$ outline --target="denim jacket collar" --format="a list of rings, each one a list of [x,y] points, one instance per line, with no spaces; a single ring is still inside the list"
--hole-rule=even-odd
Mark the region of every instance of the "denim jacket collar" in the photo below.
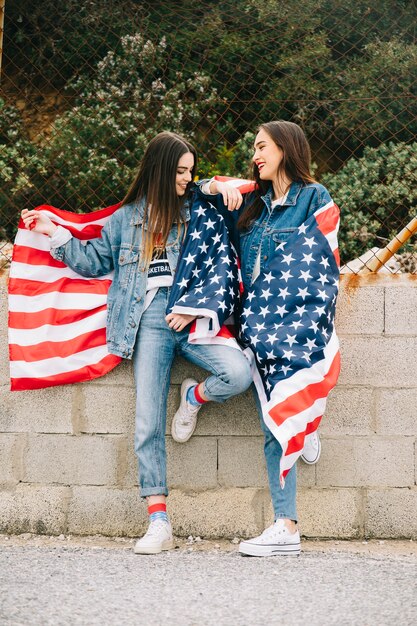
[[[294,206],[296,203],[303,184],[302,182],[292,182],[285,201],[281,206]],[[271,183],[265,195],[261,197],[269,213],[271,213],[272,209],[273,187]]]
[[[138,201],[132,203],[132,207],[133,211],[131,220],[130,225],[140,225],[143,223],[144,211],[146,202],[145,198],[142,198]],[[189,197],[185,201],[181,211],[185,221],[188,222],[190,219],[190,210],[191,202]]]

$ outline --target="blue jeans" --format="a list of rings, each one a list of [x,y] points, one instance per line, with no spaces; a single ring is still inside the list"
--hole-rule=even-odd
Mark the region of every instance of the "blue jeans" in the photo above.
[[[296,466],[295,463],[286,476],[285,483],[285,488],[281,488],[279,477],[279,465],[282,454],[282,447],[264,422],[262,415],[261,407],[257,392],[253,385],[253,390],[262,428],[264,435],[264,451],[267,468],[271,497],[274,511],[274,517],[275,521],[279,518],[285,518],[297,521],[296,498]]]
[[[251,376],[249,363],[243,353],[231,347],[219,345],[193,345],[188,342],[189,327],[178,333],[169,328],[165,319],[169,293],[169,288],[160,288],[147,310],[142,315],[133,357],[136,388],[136,408],[135,451],[138,457],[140,490],[141,497],[153,495],[167,495],[165,434],[166,424],[166,411],[172,362],[176,354],[209,371],[211,375],[204,381],[203,392],[207,399],[221,403],[230,397],[246,390],[251,384]]]

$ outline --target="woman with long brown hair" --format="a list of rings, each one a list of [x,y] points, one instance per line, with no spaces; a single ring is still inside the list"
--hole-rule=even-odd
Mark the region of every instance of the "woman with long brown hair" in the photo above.
[[[193,433],[199,408],[207,401],[222,401],[249,388],[251,381],[250,367],[243,353],[229,346],[192,344],[188,341],[189,325],[195,318],[190,315],[166,312],[181,245],[186,237],[193,197],[197,192],[193,184],[197,160],[196,151],[190,143],[176,133],[164,132],[154,137],[148,145],[136,176],[120,208],[111,217],[102,230],[101,238],[90,240],[84,245],[62,226],[57,226],[40,211],[23,211],[22,216],[26,227],[50,237],[52,257],[62,261],[82,276],[95,277],[114,271],[114,278],[108,294],[107,345],[109,352],[125,358],[133,358],[136,389],[135,451],[138,456],[140,495],[147,500],[150,524],[147,533],[136,542],[134,552],[142,554],[158,553],[174,547],[171,527],[166,510],[167,497],[165,436],[167,400],[171,368],[176,353],[209,371],[211,375],[199,384],[194,379],[186,379],[181,386],[181,403],[172,423],[172,437],[179,442],[187,441]]]
[[[254,324],[256,297],[264,304],[256,328],[263,330],[269,318],[272,330],[270,335],[264,334],[264,361],[259,346],[253,350],[256,356],[258,370],[264,367],[263,384],[267,385],[265,393],[261,392],[269,401],[269,374],[279,369],[284,380],[293,367],[290,361],[293,345],[299,343],[299,328],[311,324],[309,333],[318,332],[318,323],[310,319],[304,301],[313,295],[313,282],[310,278],[309,266],[314,260],[315,251],[307,247],[319,245],[309,239],[301,255],[301,241],[297,243],[299,258],[295,260],[292,253],[296,236],[306,228],[305,223],[320,209],[333,204],[327,190],[315,181],[310,171],[310,148],[303,131],[297,124],[280,120],[261,124],[257,132],[254,144],[252,179],[256,182],[255,190],[243,198],[239,191],[229,182],[213,179],[201,182],[203,193],[218,196],[212,200],[224,217],[240,256],[247,308],[243,308],[240,319],[241,341],[245,338],[246,327]],[[294,464],[285,476],[285,485],[282,489],[279,467],[284,453],[282,447],[265,422],[257,386],[256,398],[264,436],[264,450],[275,517],[275,522],[258,537],[240,544],[240,553],[256,556],[300,554],[300,538],[297,526],[296,497],[296,469]],[[313,465],[320,455],[320,443],[315,424],[311,424],[311,435],[308,429],[301,435],[306,444],[302,453],[303,460]],[[287,322],[292,327],[284,328],[289,298],[296,302],[299,315]],[[308,338],[300,355],[306,359],[318,358],[308,346],[316,346],[315,339]],[[255,293],[254,284],[259,276],[266,281],[265,290]],[[289,285],[288,280],[296,276],[304,277],[301,287]],[[253,331],[253,347],[261,341],[262,332]],[[284,271],[277,271],[277,257],[283,260]],[[338,274],[337,261],[333,260],[332,276]],[[281,333],[281,348],[276,333],[279,328]],[[321,281],[329,282],[324,269]],[[314,285],[314,297],[317,298],[317,285]],[[271,302],[278,306],[271,311]],[[332,292],[332,307],[336,298]],[[330,297],[323,292],[322,298]],[[325,335],[322,344],[327,344]]]

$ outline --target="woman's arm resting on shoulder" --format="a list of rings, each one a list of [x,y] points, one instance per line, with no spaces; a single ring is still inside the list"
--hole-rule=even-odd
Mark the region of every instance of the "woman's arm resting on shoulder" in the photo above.
[[[219,181],[212,179],[208,181],[204,181],[199,190],[203,193],[209,192],[210,195],[222,194],[224,205],[231,211],[239,209],[243,201],[243,197],[240,191],[229,183]]]

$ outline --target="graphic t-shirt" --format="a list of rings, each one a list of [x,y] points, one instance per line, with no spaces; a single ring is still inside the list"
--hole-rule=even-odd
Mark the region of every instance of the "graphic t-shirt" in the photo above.
[[[173,283],[173,277],[167,256],[165,248],[162,252],[154,252],[153,257],[149,265],[148,272],[146,290],[146,294],[144,306],[145,311],[148,306],[149,306],[160,287],[170,287]]]

